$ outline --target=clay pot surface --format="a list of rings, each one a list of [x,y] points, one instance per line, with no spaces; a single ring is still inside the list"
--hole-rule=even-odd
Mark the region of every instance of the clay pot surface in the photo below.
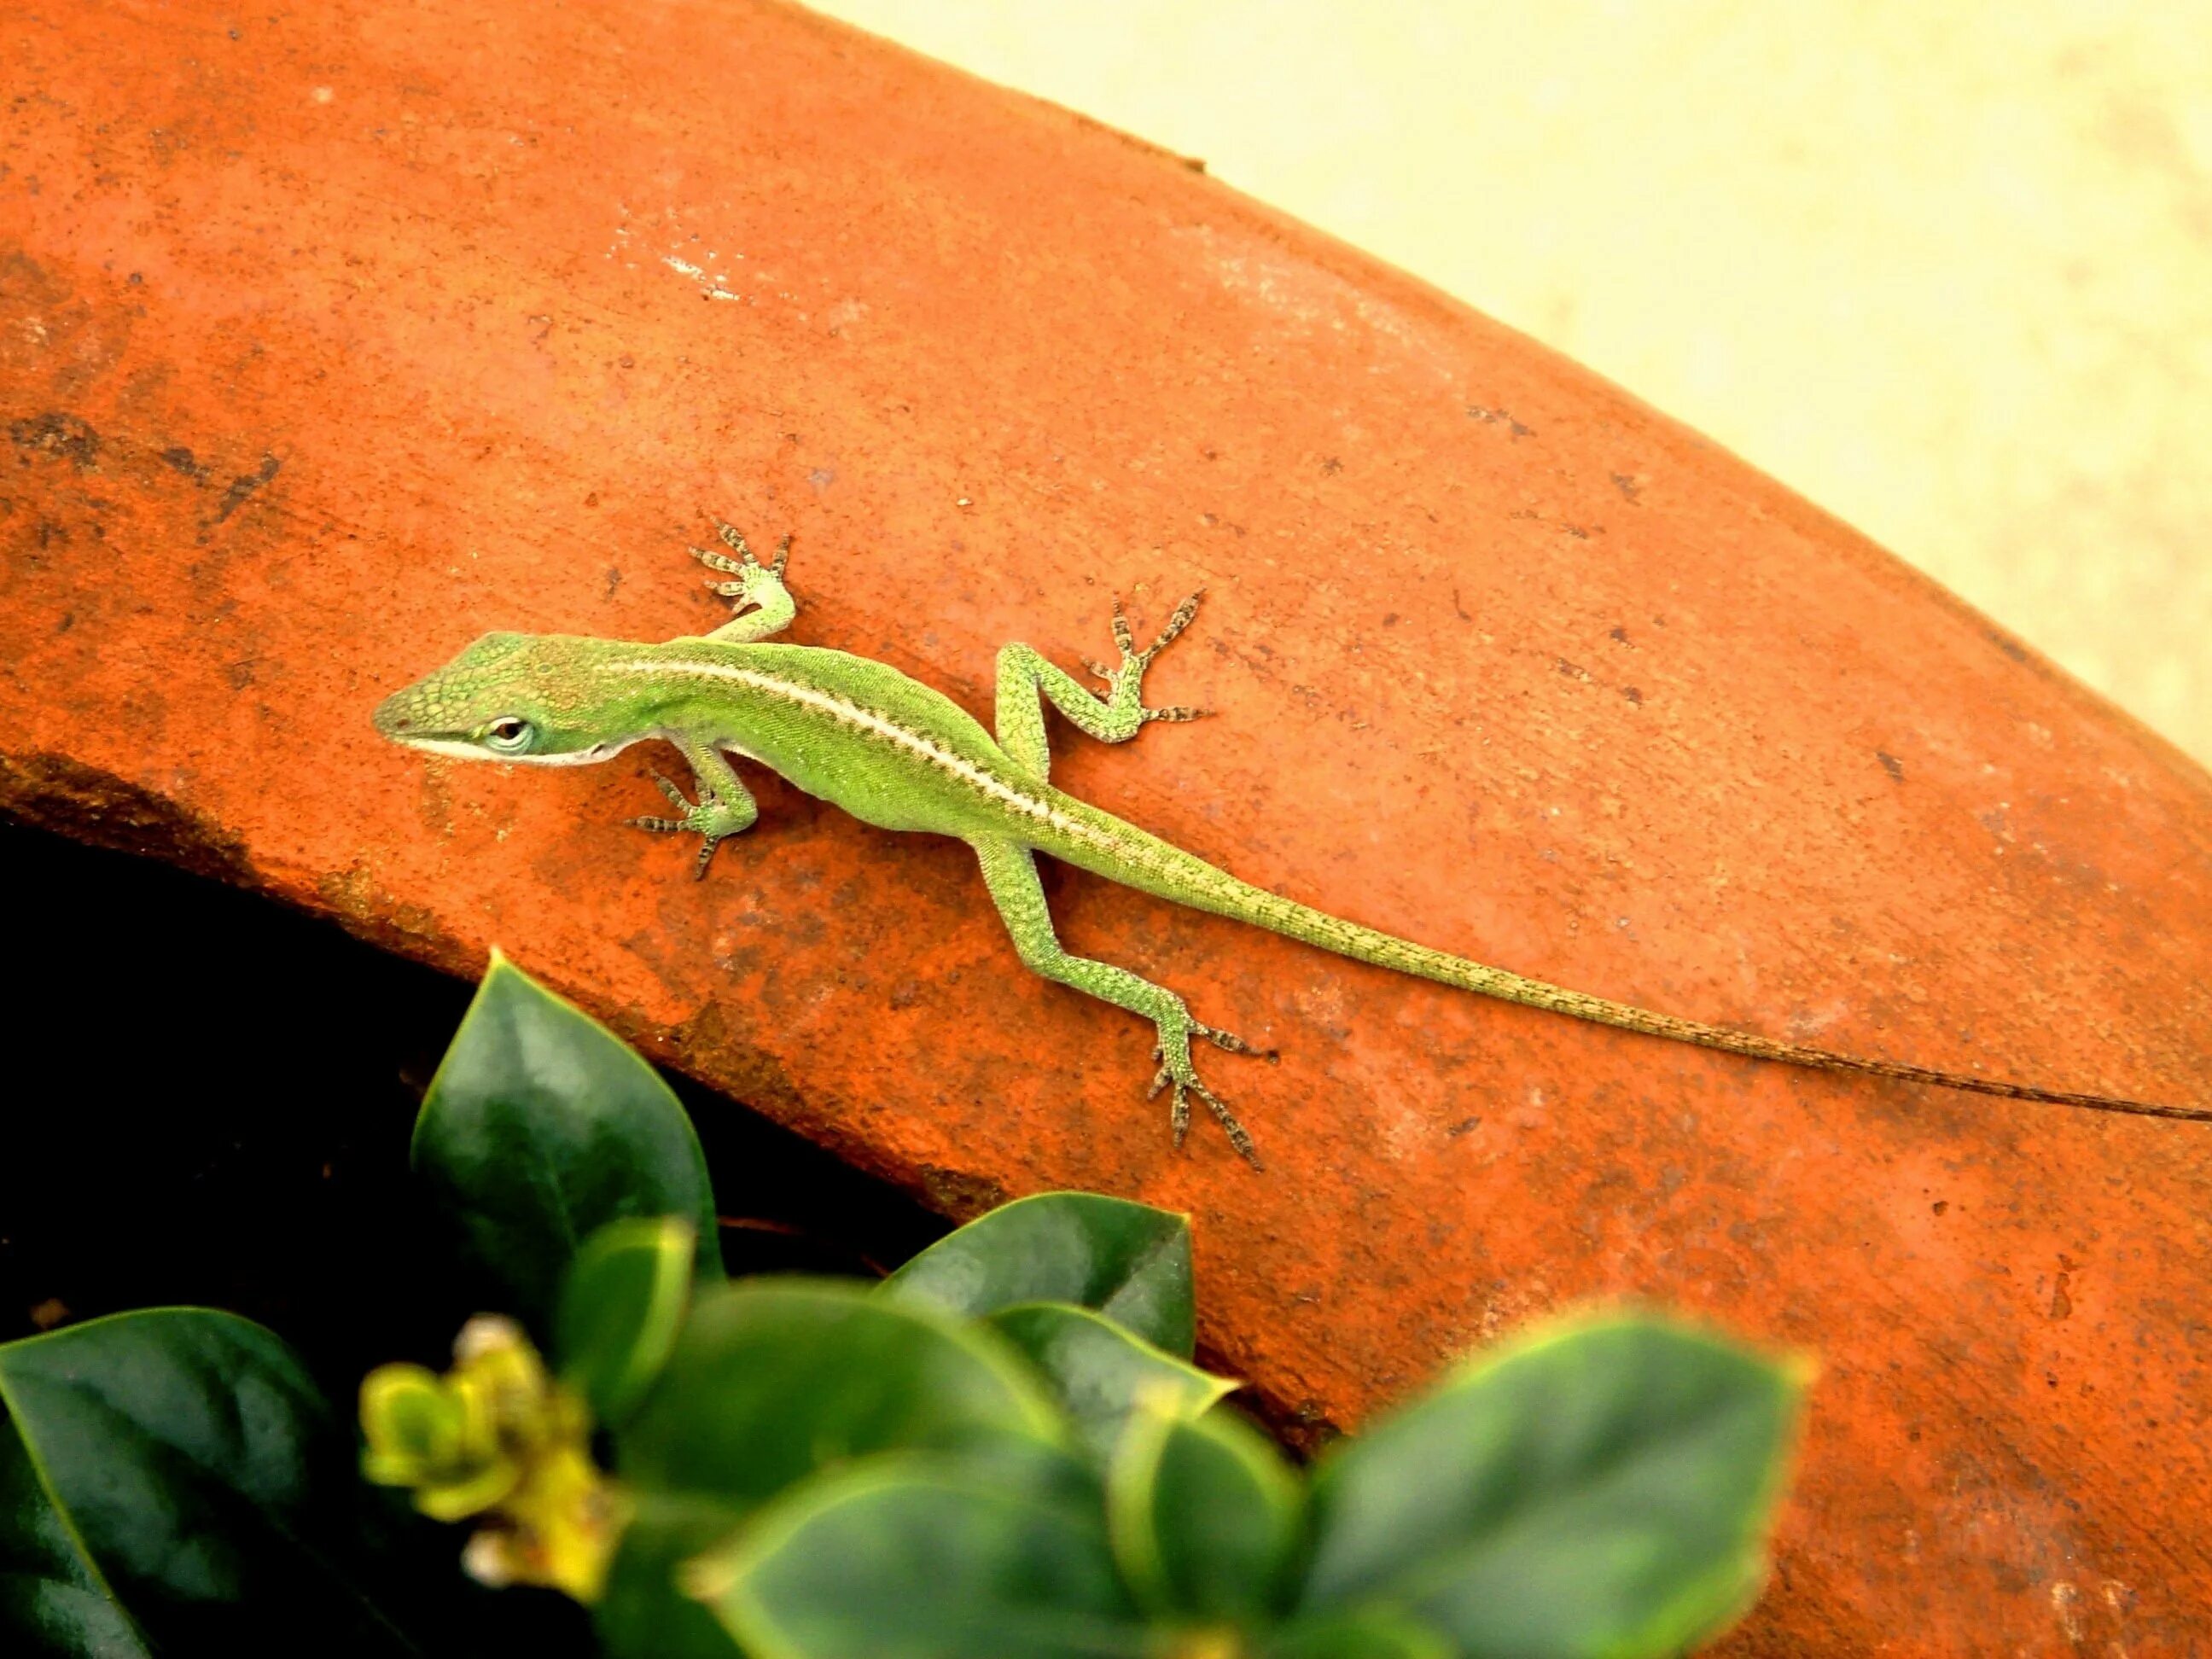
[[[2200,769],[1846,528],[1596,378],[1399,274],[1237,197],[1170,155],[775,5],[325,3],[72,7],[0,21],[0,409],[10,441],[0,495],[0,801],[16,814],[213,869],[465,973],[496,943],[647,1049],[961,1214],[1046,1187],[1098,1188],[1194,1214],[1206,1349],[1292,1430],[1349,1427],[1501,1331],[1591,1297],[1670,1305],[1823,1362],[1773,1587],[1735,1652],[2183,1652],[2209,1634],[2212,1132],[1806,1073],[1632,1037],[1397,978],[1057,870],[1047,880],[1066,941],[1187,993],[1200,1018],[1281,1049],[1280,1064],[1204,1056],[1268,1159],[1255,1175],[1206,1127],[1173,1152],[1139,1024],[1022,970],[960,843],[877,832],[756,773],[763,817],[695,885],[687,848],[622,826],[659,806],[646,752],[561,774],[426,760],[372,737],[374,702],[492,628],[656,640],[707,629],[723,614],[683,550],[708,507],[766,537],[793,532],[794,639],[881,657],[989,717],[997,647],[1025,639],[1066,664],[1103,653],[1115,593],[1146,626],[1201,584],[1206,605],[1150,688],[1215,714],[1111,750],[1058,733],[1054,781],[1266,886],[1442,947],[1616,999],[1849,1050],[2077,1089],[2212,1104],[2212,783]]]

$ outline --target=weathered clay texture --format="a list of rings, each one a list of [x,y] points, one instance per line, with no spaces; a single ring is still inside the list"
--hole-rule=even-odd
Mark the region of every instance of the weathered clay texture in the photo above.
[[[1098,1187],[1194,1212],[1207,1343],[1289,1423],[1351,1425],[1498,1331],[1584,1297],[1647,1297],[1824,1358],[1778,1583],[1739,1651],[2176,1652],[2209,1643],[2212,1133],[1793,1073],[1653,1043],[1413,984],[1064,874],[1054,889],[1069,940],[1187,990],[1202,1017],[1282,1048],[1280,1066],[1210,1058],[1272,1162],[1255,1176],[1211,1133],[1178,1157],[1142,1096],[1146,1030],[1018,969],[961,847],[877,834],[769,784],[762,823],[695,886],[687,850],[619,825],[658,805],[643,755],[561,775],[430,762],[372,740],[373,702],[490,627],[665,638],[718,615],[682,550],[702,505],[796,543],[797,638],[883,656],[985,713],[1000,642],[1095,655],[1117,589],[1145,621],[1202,582],[1209,605],[1152,688],[1219,714],[1110,752],[1070,741],[1055,779],[1259,882],[1444,947],[1650,1006],[1922,1062],[2167,1100],[2212,1098],[2212,787],[2204,775],[1845,529],[1612,388],[1413,283],[1218,189],[1172,157],[775,6],[56,5],[0,22],[0,425],[6,432],[0,797],[12,811],[249,880],[411,953],[469,969],[495,939],[650,1050],[961,1212],[1042,1186]]]

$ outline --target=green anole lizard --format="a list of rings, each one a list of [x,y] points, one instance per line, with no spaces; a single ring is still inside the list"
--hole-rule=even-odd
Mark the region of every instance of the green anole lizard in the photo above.
[[[717,847],[756,822],[757,808],[726,757],[733,752],[764,763],[799,787],[886,830],[932,832],[966,841],[1022,961],[1035,972],[1146,1018],[1157,1030],[1152,1097],[1169,1088],[1176,1144],[1188,1130],[1192,1094],[1206,1103],[1242,1157],[1258,1164],[1250,1138],[1224,1102],[1198,1079],[1189,1052],[1194,1038],[1237,1054],[1257,1052],[1239,1038],[1195,1021],[1182,997],[1124,969],[1067,953],[1058,942],[1032,856],[1039,852],[1141,891],[1267,929],[1338,954],[1469,991],[1643,1034],[1759,1059],[2117,1113],[2212,1121],[2212,1111],[2033,1087],[1811,1048],[1653,1012],[1549,984],[1407,941],[1264,891],[1051,785],[1043,698],[1090,736],[1109,744],[1132,739],[1147,722],[1190,720],[1202,710],[1144,706],[1140,688],[1146,668],[1192,621],[1199,597],[1184,599],[1152,645],[1138,651],[1117,600],[1113,622],[1119,666],[1086,664],[1108,688],[1097,695],[1025,644],[1007,644],[998,656],[995,737],[946,696],[886,665],[833,649],[765,642],[792,622],[797,608],[783,580],[789,538],[763,566],[735,529],[714,521],[734,557],[695,547],[690,551],[726,578],[708,585],[733,603],[733,619],[705,635],[653,643],[495,632],[378,707],[374,723],[387,738],[440,755],[553,765],[598,763],[645,738],[673,743],[695,773],[696,804],[664,775],[654,778],[682,816],[630,820],[645,830],[702,836],[694,874],[703,878]]]

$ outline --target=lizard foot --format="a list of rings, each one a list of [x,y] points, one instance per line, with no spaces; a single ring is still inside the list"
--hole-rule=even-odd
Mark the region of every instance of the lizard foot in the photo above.
[[[1170,1118],[1174,1145],[1180,1149],[1187,1135],[1191,1118],[1190,1096],[1196,1095],[1218,1122],[1239,1156],[1256,1170],[1264,1168],[1249,1134],[1224,1101],[1199,1080],[1189,1054],[1190,1039],[1196,1036],[1231,1053],[1261,1055],[1272,1061],[1279,1058],[1274,1049],[1260,1049],[1231,1033],[1188,1021],[1179,1032],[1164,1025],[1152,1054],[1159,1066],[1147,1091],[1147,1099],[1155,1098],[1164,1090],[1172,1090]]]
[[[727,826],[721,807],[712,790],[702,786],[699,802],[695,805],[674,781],[657,771],[653,778],[664,794],[684,814],[678,819],[645,815],[623,821],[630,826],[659,834],[697,833],[704,838],[694,867],[695,879],[703,879],[717,848],[734,830]]]
[[[1196,614],[1203,588],[1184,599],[1175,609],[1164,628],[1151,644],[1139,651],[1119,597],[1114,600],[1112,624],[1114,638],[1122,660],[1117,668],[1086,659],[1085,665],[1091,672],[1109,683],[1109,696],[1119,703],[1125,692],[1130,702],[1134,703],[1138,725],[1156,721],[1179,723],[1202,718],[1210,713],[1208,709],[1178,706],[1148,708],[1141,706],[1141,681],[1144,670],[1188,627]]]
[[[736,578],[728,581],[708,580],[706,586],[722,597],[760,602],[757,590],[771,581],[781,584],[787,562],[792,536],[783,535],[769,565],[763,566],[750,548],[741,531],[708,514],[720,539],[738,556],[735,558],[694,545],[688,550],[709,568]]]

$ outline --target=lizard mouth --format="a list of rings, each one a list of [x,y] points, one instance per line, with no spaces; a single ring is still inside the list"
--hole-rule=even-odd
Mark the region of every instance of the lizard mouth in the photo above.
[[[639,738],[631,738],[622,739],[604,739],[579,750],[512,757],[493,757],[549,766],[568,766],[595,763],[608,759],[621,752]]]
[[[459,759],[497,761],[503,763],[557,767],[585,765],[605,761],[625,750],[636,739],[602,740],[579,750],[539,753],[505,754],[447,731],[421,730],[403,713],[388,713],[389,704],[379,708],[374,724],[381,735],[413,750]]]
[[[496,756],[479,745],[459,739],[410,736],[403,732],[386,732],[396,741],[417,751],[455,758],[474,760],[523,758]]]
[[[477,758],[487,758],[515,763],[550,767],[569,767],[595,763],[612,757],[641,739],[635,737],[617,739],[604,739],[579,750],[514,755],[500,754],[480,747],[468,746],[468,752]],[[422,747],[434,747],[430,744],[417,744]]]

